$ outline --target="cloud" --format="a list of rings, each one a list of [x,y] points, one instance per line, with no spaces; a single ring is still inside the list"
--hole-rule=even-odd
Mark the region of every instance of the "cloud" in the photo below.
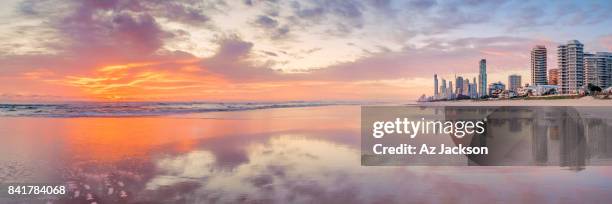
[[[261,15],[255,20],[256,24],[263,27],[264,28],[268,29],[272,28],[276,28],[278,26],[278,22],[274,19],[268,16],[262,15]]]
[[[513,19],[513,23],[508,29],[512,31],[517,29],[526,28],[536,28],[544,25],[548,25],[553,22],[545,20],[547,10],[546,12],[542,7],[536,6],[531,6],[524,8],[516,12],[518,13]]]
[[[296,1],[291,4],[293,12],[298,18],[292,18],[293,22],[301,26],[307,26],[319,24],[323,22],[328,22],[331,26],[328,34],[339,35],[345,35],[351,33],[355,29],[363,28],[363,15],[364,5],[357,1],[316,1],[312,0],[310,1]]]
[[[568,1],[557,4],[548,4],[544,2],[515,2],[520,9],[515,9],[511,12],[507,12],[503,17],[508,19],[509,25],[507,26],[507,30],[512,31],[531,31],[535,29],[539,30],[543,30],[547,27],[555,27],[559,28],[568,26],[575,27],[598,24],[604,24],[610,21],[612,14],[608,11],[612,8],[612,4],[603,2],[594,1],[577,3],[575,2]]]
[[[158,20],[162,18],[166,21],[196,26],[208,25],[210,18],[204,12],[211,12],[219,8],[219,3],[208,3],[192,0],[170,1],[143,1],[139,0],[129,1],[114,0],[108,1],[87,0],[79,1],[46,0],[38,1],[26,0],[18,4],[19,13],[25,17],[36,19],[44,22],[38,27],[47,27],[52,29],[60,40],[52,45],[46,46],[63,52],[85,54],[90,53],[94,56],[101,52],[113,54],[117,57],[153,54],[160,49],[167,39],[174,37],[172,31],[163,29]]]
[[[410,1],[406,4],[411,7],[420,10],[427,10],[437,5],[437,1],[435,0],[412,0],[414,1]]]
[[[219,40],[220,47],[216,54],[214,58],[223,58],[229,61],[239,60],[242,58],[247,56],[250,52],[253,46],[253,43],[244,41],[236,35],[230,35]]]
[[[537,40],[523,38],[505,37],[481,38],[462,38],[450,42],[440,41],[432,41],[424,48],[407,48],[398,52],[389,51],[376,53],[358,60],[313,70],[306,70],[302,73],[293,74],[279,72],[264,66],[257,66],[250,63],[246,58],[250,53],[253,44],[242,40],[235,36],[221,41],[221,48],[215,57],[203,60],[204,67],[229,79],[242,80],[255,80],[278,81],[294,80],[305,81],[342,81],[383,80],[422,77],[428,77],[434,73],[465,72],[475,72],[478,62],[482,58],[487,58],[493,68],[489,70],[504,70],[522,68],[526,68],[528,64],[528,54],[530,47],[536,44],[545,43]]]
[[[466,1],[459,1],[436,5],[437,7],[426,14],[425,19],[431,22],[430,25],[425,27],[424,33],[436,33],[443,32],[466,25],[483,23],[489,21],[494,14],[489,11],[495,10],[505,3],[505,0],[493,1],[472,1],[468,0]]]
[[[612,8],[612,4],[599,2],[594,1],[594,2],[587,3],[578,5],[574,3],[567,3],[559,5],[555,7],[556,11],[556,17],[559,24],[569,25],[574,26],[588,24],[596,24],[601,23],[606,21],[610,21],[610,17],[612,17],[612,14],[609,12]],[[566,9],[571,8],[573,9]]]
[[[118,3],[120,1],[82,1],[82,3],[78,4],[75,12],[63,18],[57,19],[52,22],[52,26],[56,28],[66,40],[62,43],[69,47],[63,48],[68,52],[73,52],[77,55],[98,56],[101,51],[114,57],[129,58],[136,58],[153,54],[156,51],[163,45],[164,38],[171,37],[170,33],[161,29],[161,27],[152,15],[146,12],[140,12],[141,8],[137,3],[126,5]]]
[[[272,17],[273,16],[264,15],[260,15],[255,19],[254,23],[256,26],[261,27],[265,31],[268,36],[268,38],[274,40],[274,41],[279,40],[285,39],[289,38],[290,26],[286,25],[279,25],[279,21]]]
[[[218,42],[219,44],[219,48],[213,57],[202,59],[201,66],[212,73],[221,75],[226,78],[231,80],[242,81],[242,82],[255,80],[259,81],[264,80],[268,80],[279,75],[279,72],[268,68],[254,65],[247,60],[252,51],[253,43],[244,41],[237,35],[223,36]]]
[[[112,64],[119,64],[148,61],[170,61],[194,57],[190,54],[178,51],[173,52],[161,49],[165,40],[173,37],[173,33],[164,30],[153,15],[163,9],[169,9],[168,17],[176,21],[193,22],[197,20],[206,21],[195,9],[189,8],[182,2],[148,5],[151,2],[131,1],[95,1],[91,0],[62,2],[64,1],[43,0],[45,1],[25,1],[19,4],[20,13],[29,18],[41,18],[45,20],[36,28],[54,31],[55,41],[42,44],[48,49],[53,49],[55,53],[47,53],[19,54],[9,53],[3,56],[0,61],[7,69],[0,70],[0,72],[12,75],[33,70],[46,69],[60,76],[92,74],[95,68]]]
[[[148,6],[154,13],[159,15],[170,19],[174,21],[196,26],[202,26],[210,21],[210,17],[203,13],[209,10],[204,8],[200,1],[191,1],[183,2],[179,1],[174,3],[170,2],[170,3],[163,1],[153,1],[153,3],[149,3],[148,1],[143,1],[143,3],[148,5]]]

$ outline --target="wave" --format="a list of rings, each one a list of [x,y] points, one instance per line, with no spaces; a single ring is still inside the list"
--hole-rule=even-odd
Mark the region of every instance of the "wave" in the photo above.
[[[112,103],[100,102],[86,102],[58,104],[0,104],[0,117],[119,117],[142,116],[152,116],[182,114],[208,112],[231,111],[239,111],[261,109],[282,108],[303,107],[348,104],[350,103],[332,102],[300,102],[264,103],[223,103],[201,102],[172,102],[168,103],[156,102],[116,102]]]

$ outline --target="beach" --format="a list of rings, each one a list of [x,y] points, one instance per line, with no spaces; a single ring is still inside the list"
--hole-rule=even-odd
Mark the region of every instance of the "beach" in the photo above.
[[[539,99],[532,99],[530,100],[522,99],[482,100],[463,100],[449,101],[427,102],[422,102],[418,104],[424,105],[445,106],[612,106],[612,100],[606,99],[596,99],[590,96],[585,96],[585,97],[574,99],[547,99],[543,98]]]
[[[115,203],[121,202],[190,203],[430,203],[596,203],[612,199],[612,167],[589,166],[579,172],[558,166],[524,167],[410,167],[406,166],[386,167],[368,167],[360,165],[360,106],[352,105],[333,106],[299,107],[165,115],[159,116],[103,117],[0,117],[0,133],[3,139],[0,145],[0,182],[51,183],[67,183],[79,192],[61,200],[70,203],[82,202]],[[0,197],[0,202],[9,202]]]

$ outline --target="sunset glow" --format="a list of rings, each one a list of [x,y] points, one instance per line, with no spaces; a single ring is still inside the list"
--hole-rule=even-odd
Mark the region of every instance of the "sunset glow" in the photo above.
[[[477,73],[478,59],[487,58],[491,81],[505,81],[508,73],[529,77],[529,49],[536,44],[552,48],[570,39],[578,39],[588,45],[585,49],[606,51],[612,48],[610,1],[572,2],[548,6],[543,2],[497,1],[468,2],[410,1],[337,2],[302,1],[232,1],[223,3],[202,1],[176,1],[158,4],[145,1],[62,1],[58,0],[28,1],[12,0],[6,2],[1,11],[0,52],[0,99],[10,101],[102,100],[123,101],[233,100],[244,101],[287,100],[413,100],[421,94],[433,92],[432,73],[448,78],[460,73],[471,79]],[[576,12],[562,14],[558,11],[572,7]],[[550,60],[550,68],[556,68],[556,60]],[[549,59],[555,59],[554,52],[549,52]]]
[[[96,69],[94,73],[89,76],[68,76],[62,81],[69,86],[73,86],[85,91],[89,96],[104,100],[116,100],[129,99],[127,100],[143,99],[163,94],[167,92],[178,91],[188,89],[201,88],[205,84],[200,81],[205,81],[209,83],[222,84],[223,80],[218,78],[201,76],[197,77],[186,73],[195,71],[188,68],[198,61],[190,60],[185,60],[184,61],[157,63],[134,63],[104,66]],[[183,66],[180,72],[170,72],[153,68],[153,66],[159,66],[163,67],[164,64],[175,64]],[[134,96],[140,96],[141,98]]]

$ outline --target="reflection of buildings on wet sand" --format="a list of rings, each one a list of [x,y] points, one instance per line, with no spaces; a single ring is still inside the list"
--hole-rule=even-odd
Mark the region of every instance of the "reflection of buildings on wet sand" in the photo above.
[[[545,163],[549,162],[549,156],[551,152],[559,156],[552,161],[562,167],[568,167],[574,170],[579,170],[583,169],[585,165],[601,165],[604,160],[609,160],[612,156],[612,140],[606,133],[607,130],[612,130],[611,120],[606,119],[588,114],[590,112],[600,112],[605,110],[601,108],[590,108],[586,109],[582,108],[578,110],[572,107],[551,107],[543,110],[537,115],[533,125],[532,138],[532,145],[533,161],[537,163]]]
[[[560,155],[559,154],[560,160],[559,165],[573,169],[578,170],[582,169],[586,162],[586,149],[585,132],[584,123],[580,117],[577,112],[570,108],[565,108],[565,110],[558,111],[562,114],[559,118],[558,121],[560,124]]]
[[[582,170],[587,165],[606,165],[612,163],[612,137],[608,136],[607,132],[612,132],[612,119],[607,119],[606,113],[610,111],[601,107],[591,107],[587,108],[575,107],[524,107],[504,108],[496,107],[487,117],[487,133],[482,137],[486,137],[487,145],[493,152],[477,161],[481,165],[552,165],[564,167],[574,170]]]
[[[587,121],[586,130],[588,150],[589,156],[591,163],[600,162],[600,160],[612,159],[612,140],[609,133],[612,132],[612,125],[609,125],[612,121],[608,119],[594,118],[585,118],[585,121]]]

